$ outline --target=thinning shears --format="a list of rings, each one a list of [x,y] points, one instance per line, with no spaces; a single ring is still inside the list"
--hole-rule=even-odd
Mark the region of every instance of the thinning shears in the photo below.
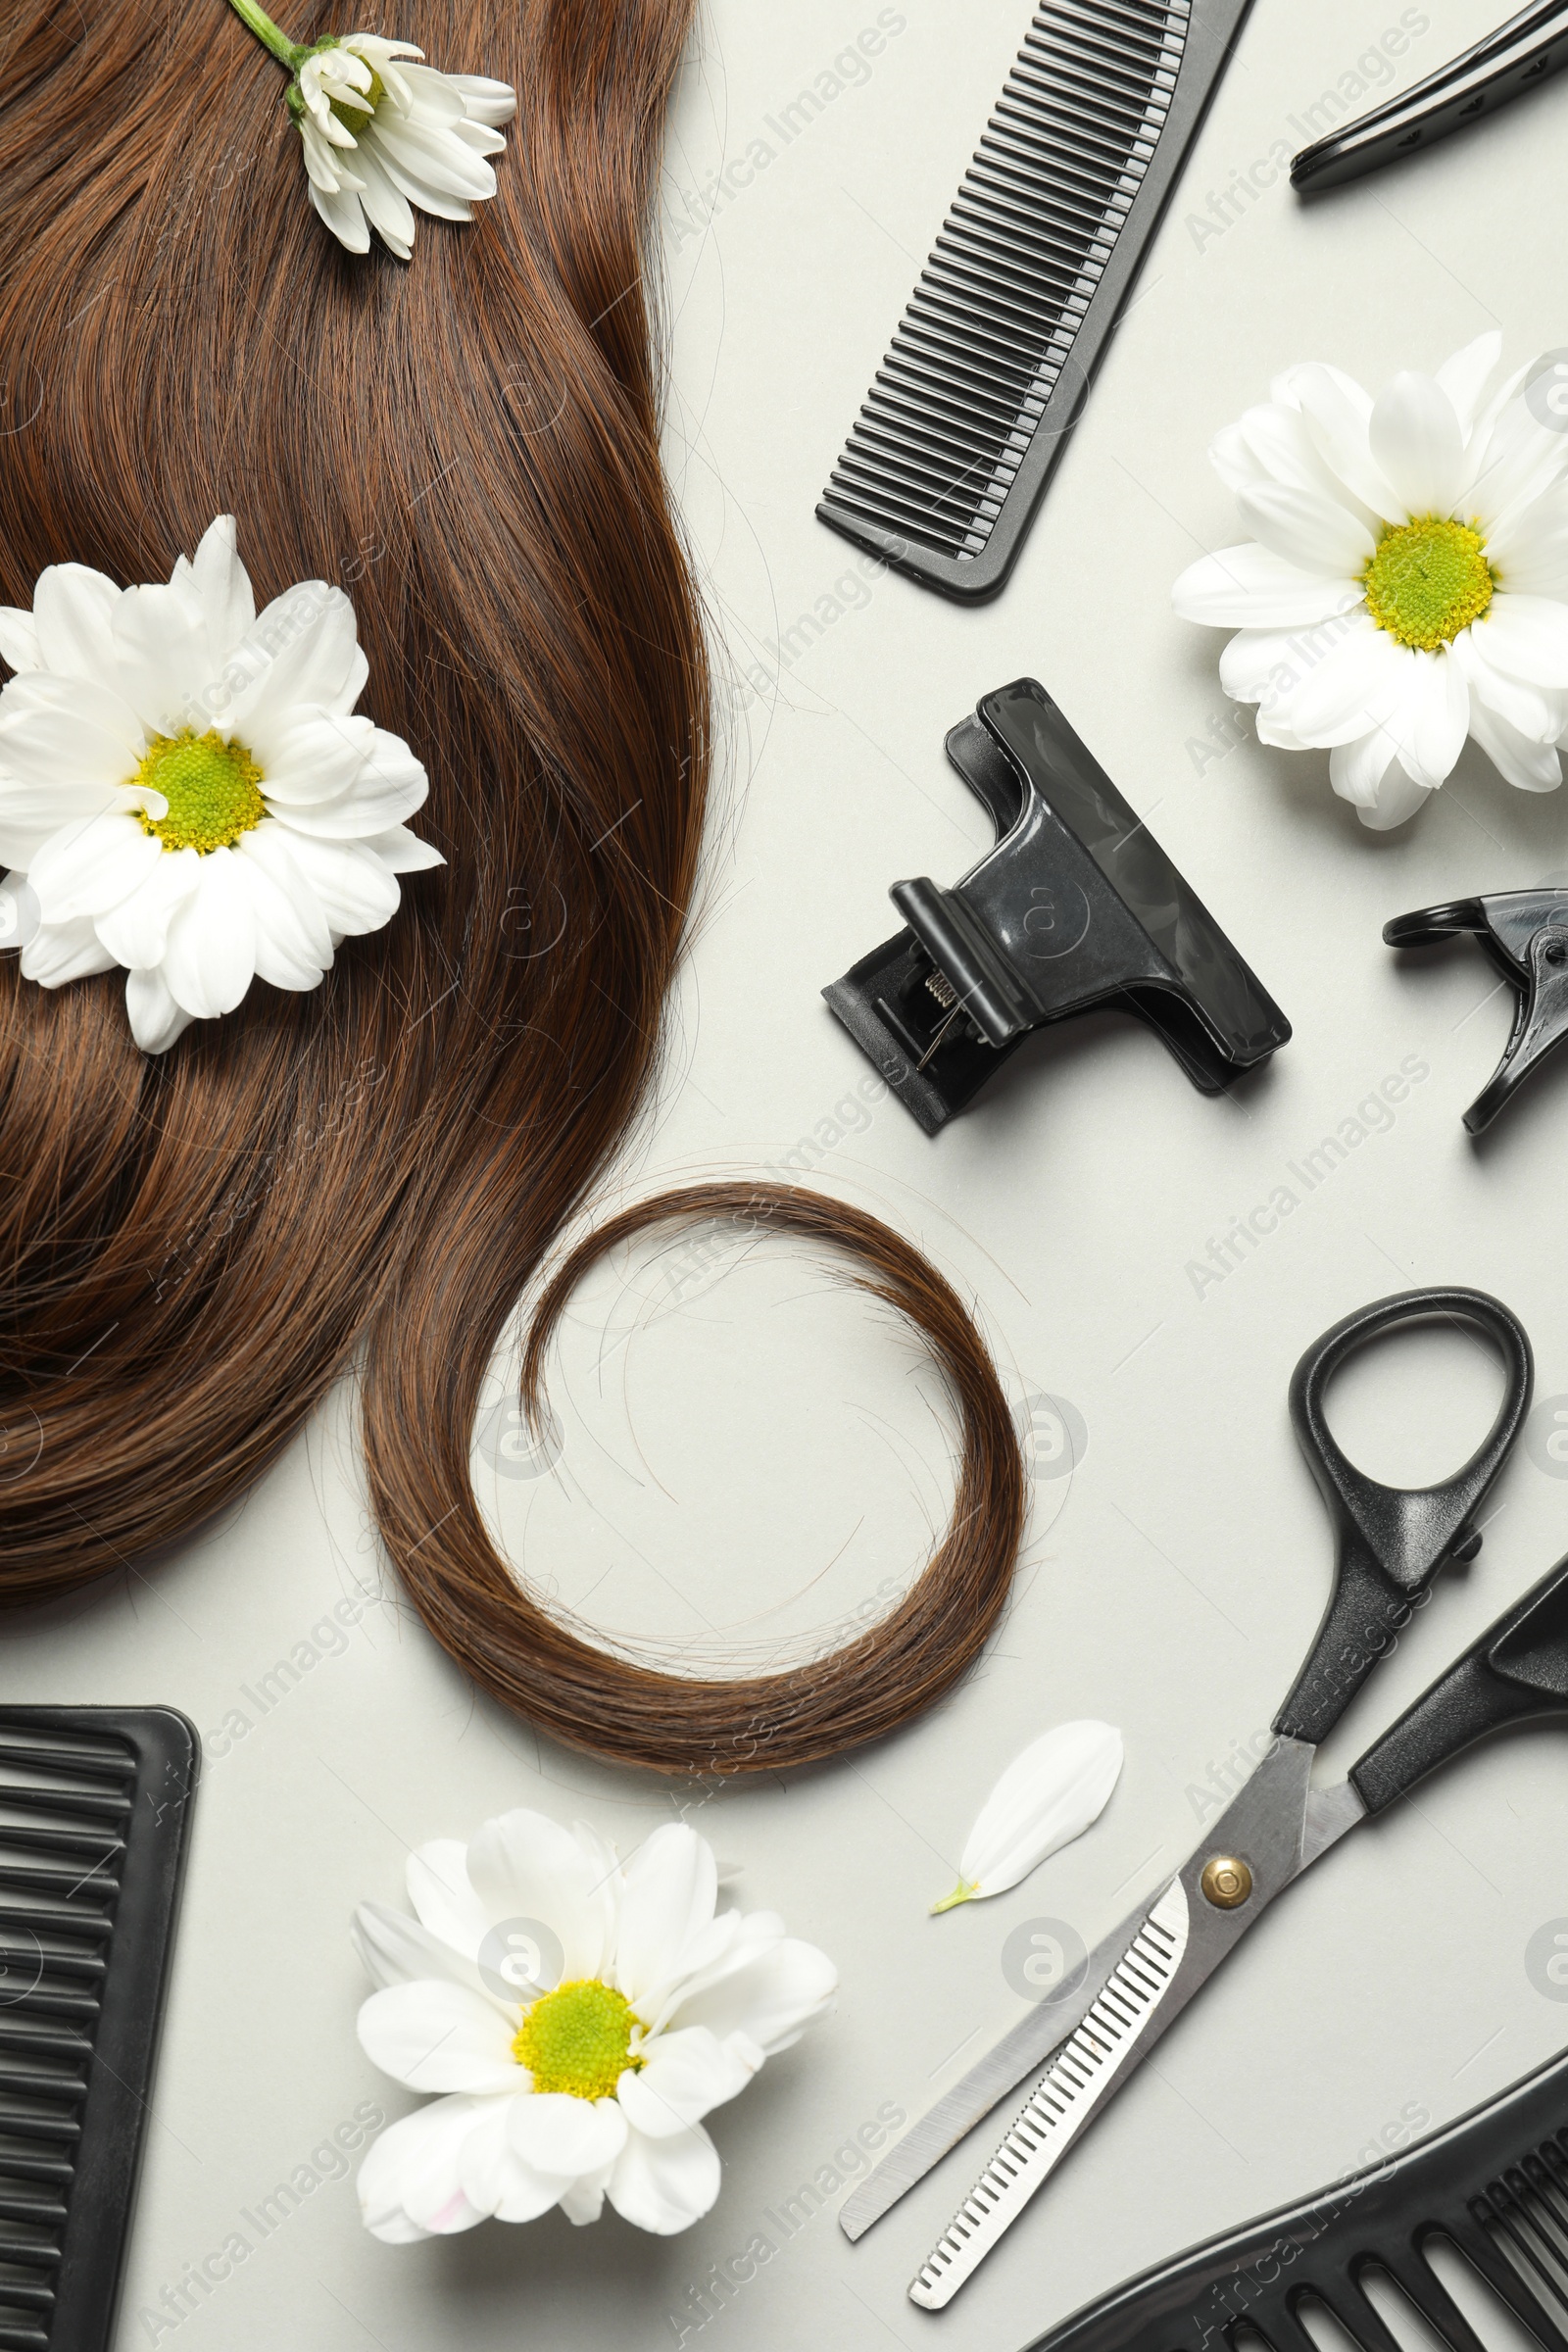
[[[1028,2011],[883,2157],[841,2209],[841,2227],[858,2238],[1027,2076],[1045,2067],[992,2161],[908,2290],[926,2308],[945,2306],[1081,2134],[1277,1895],[1343,1837],[1483,1735],[1511,1722],[1568,1709],[1568,1558],[1490,1628],[1368,1750],[1339,1786],[1312,1788],[1313,1755],[1446,1563],[1473,1559],[1482,1543],[1478,1513],[1519,1434],[1531,1394],[1532,1358],[1527,1335],[1507,1307],[1482,1292],[1453,1288],[1407,1292],[1373,1303],[1336,1325],[1302,1355],[1290,1384],[1291,1419],[1333,1519],[1337,1553],[1332,1597],[1306,1660],[1273,1725],[1273,1742],[1253,1773],[1180,1870],[1094,1949],[1086,1969]],[[1507,1389],[1490,1435],[1446,1483],[1414,1491],[1378,1484],[1349,1462],[1323,1416],[1326,1385],[1355,1349],[1391,1330],[1439,1318],[1480,1333],[1502,1357]]]

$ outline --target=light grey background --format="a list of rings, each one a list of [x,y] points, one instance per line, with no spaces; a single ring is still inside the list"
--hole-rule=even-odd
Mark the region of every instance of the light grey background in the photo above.
[[[1334,1318],[1392,1288],[1445,1280],[1495,1289],[1532,1331],[1542,1399],[1568,1396],[1568,1289],[1560,1241],[1568,1075],[1544,1077],[1479,1150],[1458,1123],[1501,1048],[1508,1006],[1473,950],[1403,965],[1378,939],[1391,913],[1568,868],[1564,805],[1512,792],[1473,754],[1412,829],[1373,838],[1328,791],[1325,759],[1240,746],[1200,768],[1222,639],[1171,617],[1169,581],[1198,553],[1241,536],[1204,447],[1292,360],[1328,358],[1375,385],[1499,323],[1516,358],[1563,342],[1564,86],[1308,213],[1280,185],[1219,234],[1192,225],[1238,171],[1302,140],[1294,122],[1404,13],[1413,78],[1491,26],[1501,0],[1259,0],[1009,591],[967,612],[858,564],[811,509],[1024,28],[1021,0],[907,1],[881,57],[786,146],[763,126],[878,17],[874,0],[710,1],[669,140],[663,221],[674,330],[667,453],[726,662],[727,783],[660,1103],[611,1192],[776,1162],[810,1138],[817,1181],[909,1231],[977,1303],[1013,1394],[1068,1399],[1089,1441],[1071,1479],[1043,1477],[1016,1604],[986,1665],[941,1709],[887,1745],[790,1782],[676,1790],[563,1753],[478,1699],[397,1598],[367,1521],[346,1392],[239,1507],[173,1557],[36,1619],[8,1622],[2,1689],[32,1699],[173,1701],[211,1733],[236,1708],[253,1722],[210,1746],[120,2341],[250,2351],[673,2345],[685,2297],[887,2101],[913,2113],[1016,2008],[999,1955],[1020,1921],[1060,1918],[1091,1939],[1193,1841],[1208,1776],[1274,1712],[1326,1597],[1328,1533],[1284,1411],[1295,1357]],[[367,2099],[405,2112],[353,2040],[363,1984],[344,1933],[356,1899],[399,1900],[406,1849],[519,1802],[591,1817],[626,1845],[681,1809],[743,1870],[734,1891],[832,1951],[843,1974],[837,2013],[712,2123],[726,2172],[717,2209],[680,2239],[547,2221],[395,2250],[362,2233],[350,2180],[325,2180],[193,2315],[161,2333],[141,2314]],[[990,2149],[969,2145],[856,2249],[821,2211],[698,2334],[709,2347],[1008,2346],[1147,2263],[1344,2171],[1404,2116],[1452,2117],[1555,2050],[1568,2018],[1526,1975],[1527,1943],[1568,1906],[1561,1830],[1568,1753],[1549,1732],[1473,1757],[1342,1851],[1278,1909],[945,2318],[919,2314],[903,2291]],[[583,1294],[553,1385],[564,1449],[549,1476],[501,1476],[482,1446],[479,1491],[529,1574],[607,1630],[736,1656],[830,1630],[914,1569],[952,1493],[945,1409],[902,1337],[787,1251],[733,1266],[649,1257]],[[1099,1018],[1022,1054],[976,1110],[932,1143],[895,1102],[836,1113],[868,1070],[816,993],[890,929],[889,881],[963,871],[987,830],[941,756],[941,735],[987,688],[1039,675],[1289,1011],[1295,1042],[1232,1100],[1204,1101],[1144,1031]],[[997,1770],[1049,1724],[1093,1713],[1123,1727],[1129,1760],[1102,1824],[1009,1897],[927,1919]],[[1427,1611],[1335,1746],[1342,1762],[1565,1545],[1568,1489],[1545,1447],[1550,1410],[1500,1485],[1481,1560]],[[1338,1423],[1381,1472],[1430,1477],[1464,1450],[1495,1388],[1478,1355],[1431,1341],[1347,1379]],[[1244,1264],[1198,1295],[1188,1266],[1410,1056],[1429,1074]],[[318,1632],[318,1661],[264,1714],[243,1695],[348,1598],[370,1596],[345,1647]],[[693,192],[761,136],[775,154],[704,226]]]

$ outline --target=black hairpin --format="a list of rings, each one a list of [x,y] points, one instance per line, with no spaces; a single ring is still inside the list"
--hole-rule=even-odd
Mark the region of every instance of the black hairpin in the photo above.
[[[1383,930],[1385,943],[1399,948],[1426,946],[1458,935],[1473,935],[1516,993],[1513,1026],[1504,1054],[1488,1085],[1462,1116],[1465,1129],[1477,1134],[1489,1126],[1526,1076],[1568,1035],[1568,889],[1543,888],[1492,895],[1421,909],[1390,921]]]
[[[1215,1094],[1290,1039],[1289,1022],[1040,685],[1026,678],[990,695],[946,739],[947,756],[994,819],[998,845],[951,890],[924,879],[896,884],[890,894],[907,926],[822,992],[829,1005],[928,1133],[964,1107],[1004,1059],[1038,1027],[1112,1004],[1153,1028],[1200,1090]]]

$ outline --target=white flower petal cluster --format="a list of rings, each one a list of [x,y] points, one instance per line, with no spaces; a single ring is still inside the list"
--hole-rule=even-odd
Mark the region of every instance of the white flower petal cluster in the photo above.
[[[717,1870],[710,1846],[682,1823],[658,1828],[623,1866],[597,1832],[519,1808],[486,1824],[472,1842],[435,1840],[411,1858],[407,1887],[417,1919],[373,1904],[361,1907],[355,1925],[357,1946],[378,1986],[359,2013],[359,2040],[376,2066],[412,2089],[442,2094],[383,2132],[360,2172],[359,2194],[368,2229],[390,2243],[466,2230],[487,2217],[523,2223],[559,2206],[574,2224],[597,2221],[606,2201],[635,2227],[663,2235],[685,2230],[714,2204],[721,2165],[702,2119],[744,2087],[768,2057],[790,2046],[833,1998],[837,1973],[819,1949],[789,1937],[776,1914],[716,1912]]]
[[[1561,782],[1557,746],[1568,727],[1568,423],[1535,361],[1499,382],[1500,335],[1487,333],[1429,374],[1401,371],[1374,401],[1349,375],[1321,363],[1294,366],[1272,383],[1269,399],[1219,434],[1209,455],[1255,538],[1193,564],[1172,589],[1175,611],[1194,621],[1240,630],[1221,657],[1221,683],[1237,701],[1257,704],[1259,740],[1288,749],[1329,748],[1332,786],[1376,830],[1403,823],[1447,777],[1471,735],[1511,784],[1540,793]]]
[[[958,1886],[931,1907],[938,1913],[964,1901],[987,1898],[1011,1888],[1050,1855],[1079,1836],[1098,1819],[1118,1781],[1124,1758],[1120,1732],[1102,1722],[1087,1719],[1056,1726],[1026,1746],[1004,1772],[982,1807],[960,1857]]]
[[[299,68],[297,113],[312,204],[333,234],[350,252],[368,252],[372,226],[399,259],[409,260],[416,232],[415,211],[462,222],[472,219],[472,203],[493,197],[498,183],[488,159],[506,148],[498,126],[513,120],[516,97],[511,85],[482,76],[444,74],[417,62],[424,53],[413,45],[357,32],[314,51]]]
[[[31,612],[0,608],[0,654],[17,673],[0,691],[0,863],[12,869],[0,887],[0,943],[24,944],[22,973],[47,988],[123,965],[131,1032],[147,1054],[164,1053],[190,1022],[232,1011],[258,976],[284,991],[315,989],[344,938],[380,929],[400,906],[399,875],[444,862],[404,825],[428,795],[426,772],[403,741],[353,712],[368,674],[349,598],[321,581],[304,582],[258,613],[230,516],[211,525],[192,560],[179,558],[169,583],[121,588],[103,573],[75,564],[53,564],[38,577]]]

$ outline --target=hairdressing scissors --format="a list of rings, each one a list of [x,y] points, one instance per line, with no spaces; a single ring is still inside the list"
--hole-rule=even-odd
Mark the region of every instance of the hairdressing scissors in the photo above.
[[[1292,161],[1291,177],[1296,188],[1310,191],[1341,184],[1400,156],[1429,145],[1533,87],[1568,61],[1568,0],[1536,0],[1487,36],[1408,90],[1300,151]]]
[[[1369,1748],[1338,1787],[1311,1787],[1314,1753],[1447,1563],[1472,1560],[1483,1542],[1477,1514],[1518,1436],[1531,1394],[1532,1356],[1526,1333],[1504,1304],[1479,1291],[1451,1288],[1411,1291],[1370,1304],[1329,1330],[1300,1358],[1290,1385],[1291,1419],[1333,1519],[1337,1554],[1331,1599],[1304,1663],[1273,1725],[1273,1741],[1250,1778],[1179,1871],[1095,1948],[1085,1969],[1035,2005],[882,2158],[841,2210],[841,2227],[858,2238],[1019,2082],[1045,2065],[1011,2130],[908,2291],[928,2309],[945,2305],[1084,2131],[1276,1896],[1342,1838],[1484,1734],[1510,1722],[1568,1709],[1568,1558],[1495,1623]],[[1507,1390],[1490,1435],[1446,1482],[1419,1490],[1382,1486],[1352,1465],[1329,1430],[1323,1411],[1326,1385],[1353,1352],[1385,1332],[1437,1319],[1479,1333],[1502,1358]]]

